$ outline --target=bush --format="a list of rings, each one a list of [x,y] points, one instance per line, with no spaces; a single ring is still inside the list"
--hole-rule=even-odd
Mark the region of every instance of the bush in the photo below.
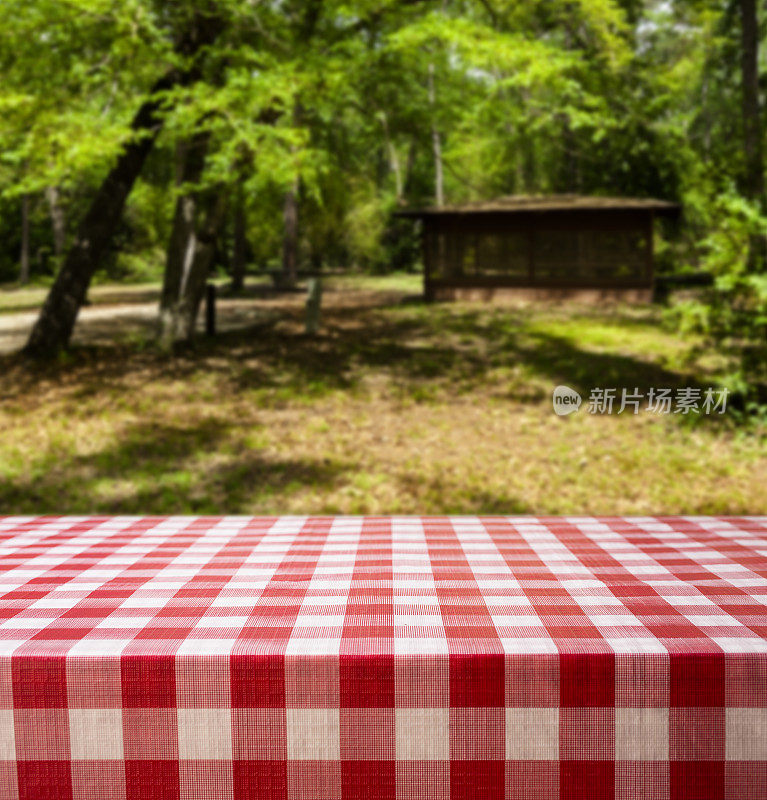
[[[725,193],[716,199],[712,209],[710,233],[701,244],[703,255],[701,266],[715,276],[714,285],[697,299],[678,303],[671,310],[672,317],[683,332],[697,332],[703,334],[707,345],[715,346],[732,363],[732,373],[728,379],[728,387],[740,397],[745,407],[754,410],[767,404],[767,274],[748,272],[747,263],[750,239],[755,236],[767,236],[767,220],[754,206],[735,194]]]

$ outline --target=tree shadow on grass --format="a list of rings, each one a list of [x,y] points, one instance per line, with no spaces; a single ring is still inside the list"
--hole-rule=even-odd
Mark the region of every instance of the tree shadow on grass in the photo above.
[[[308,486],[330,488],[341,480],[348,467],[329,460],[271,458],[242,446],[227,454],[227,442],[232,442],[231,427],[215,420],[207,420],[195,425],[138,424],[118,434],[118,441],[92,454],[63,457],[59,454],[47,454],[24,477],[0,480],[0,506],[4,513],[60,513],[63,508],[69,513],[145,514],[222,513],[245,513],[271,496]],[[212,453],[217,456],[213,460],[205,457]]]
[[[314,339],[302,336],[268,334],[262,341],[245,346],[237,379],[237,389],[290,384],[298,391],[310,385],[335,389],[353,388],[364,374],[372,372],[389,373],[401,387],[413,389],[420,397],[423,386],[431,384],[443,390],[432,395],[436,398],[487,388],[491,370],[522,368],[522,376],[509,381],[505,389],[494,379],[493,393],[517,402],[539,402],[559,383],[567,384],[587,397],[591,389],[596,387],[646,391],[652,388],[705,388],[709,385],[695,375],[667,368],[650,357],[584,349],[565,336],[525,328],[525,318],[486,318],[479,312],[468,312],[458,315],[444,315],[437,326],[422,318],[389,319],[373,314],[358,326],[333,329],[330,335]],[[244,344],[234,336],[231,341],[234,351]],[[253,355],[258,358],[258,367],[248,366]]]
[[[91,454],[66,456],[47,454],[23,477],[0,480],[0,507],[4,513],[134,514],[141,515],[222,514],[248,514],[258,510],[285,514],[286,502],[294,509],[296,496],[308,488],[325,491],[327,496],[351,484],[361,465],[324,459],[289,459],[268,457],[257,451],[243,448],[219,457],[236,441],[237,427],[211,419],[193,425],[137,424],[119,434],[119,440]],[[416,475],[404,475],[396,478],[404,504],[403,513],[470,514],[481,508],[484,513],[511,514],[532,513],[531,509],[510,495],[498,495],[474,486],[465,486],[439,478],[423,480]],[[306,513],[348,513],[342,494],[321,507],[305,508]],[[356,513],[369,513],[376,499],[373,493],[360,505],[359,498],[349,499]],[[217,454],[212,464],[205,460],[205,454]]]
[[[651,388],[707,388],[698,376],[666,368],[650,355],[595,351],[580,347],[573,339],[529,325],[536,310],[489,310],[481,307],[465,309],[428,305],[419,307],[392,303],[382,307],[363,303],[358,306],[331,308],[323,312],[324,333],[316,338],[302,335],[300,310],[287,310],[283,319],[291,324],[274,327],[259,326],[225,333],[213,339],[200,339],[194,347],[182,349],[174,359],[128,346],[77,349],[61,364],[33,368],[11,357],[4,360],[8,377],[0,391],[0,399],[33,396],[42,379],[65,390],[70,383],[72,397],[106,391],[122,391],[127,381],[133,392],[140,392],[143,383],[158,380],[185,380],[199,373],[214,374],[221,383],[221,391],[234,393],[255,389],[273,389],[286,403],[299,399],[314,399],[326,392],[355,390],[370,374],[387,374],[406,392],[411,392],[416,400],[487,389],[491,371],[518,371],[505,385],[495,375],[490,393],[510,401],[540,403],[557,383],[565,383],[585,396],[596,387],[646,391]],[[624,321],[612,311],[603,318],[612,324]],[[431,387],[436,391],[424,394],[424,387]]]
[[[402,476],[399,481],[401,488],[401,494],[412,499],[412,507],[404,510],[410,513],[423,513],[457,515],[464,514],[475,515],[480,508],[483,514],[519,515],[534,513],[532,509],[518,499],[508,494],[497,494],[472,486],[464,486],[439,478],[423,481],[416,476]]]

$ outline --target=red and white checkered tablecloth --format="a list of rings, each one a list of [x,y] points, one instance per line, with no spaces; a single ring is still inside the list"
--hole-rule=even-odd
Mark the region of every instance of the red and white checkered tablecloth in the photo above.
[[[767,798],[767,518],[407,518],[266,518],[0,517],[0,798],[127,798],[266,798],[442,800],[464,798],[700,800],[704,798]]]

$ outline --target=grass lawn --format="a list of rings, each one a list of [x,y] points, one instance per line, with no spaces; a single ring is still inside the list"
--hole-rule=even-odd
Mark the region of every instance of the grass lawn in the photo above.
[[[334,280],[326,287],[321,337],[303,336],[300,302],[286,303],[273,326],[227,334],[169,360],[135,344],[76,351],[60,364],[32,369],[13,356],[0,361],[0,513],[302,513],[767,514],[767,434],[763,428],[738,429],[730,416],[692,418],[681,415],[589,415],[585,409],[564,419],[552,414],[551,390],[562,382],[588,396],[591,387],[640,388],[712,385],[723,366],[714,354],[692,357],[693,342],[663,329],[658,309],[523,306],[512,308],[471,303],[424,305],[413,296],[421,289],[416,275]]]

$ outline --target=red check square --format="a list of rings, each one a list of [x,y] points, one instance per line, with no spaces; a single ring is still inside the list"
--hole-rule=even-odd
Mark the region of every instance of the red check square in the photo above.
[[[155,762],[163,760],[175,760],[179,759],[178,740],[178,723],[176,710],[163,708],[152,709],[140,708],[125,708],[122,713],[125,758],[131,760],[142,759]]]
[[[53,708],[20,708],[13,712],[14,720],[16,758],[29,761],[35,760],[46,761],[53,763],[70,759],[69,716],[67,709]]]
[[[232,785],[234,798],[248,798],[248,800],[270,800],[287,796],[291,796],[288,792],[288,784],[286,764],[285,760],[234,760],[232,767]]]
[[[723,761],[670,761],[670,797],[674,800],[721,800],[725,795],[725,765]]]
[[[559,712],[559,752],[561,759],[569,761],[577,760],[588,761],[613,761],[615,756],[615,710],[611,708],[561,708]]]
[[[231,704],[233,708],[256,708],[261,707],[284,708],[286,695],[284,663],[282,658],[268,654],[260,655],[232,654],[230,663]]]
[[[451,800],[473,800],[478,797],[487,800],[504,800],[505,792],[505,779],[504,762],[496,760],[486,761],[457,761],[453,760],[450,764],[450,770]]]
[[[134,798],[142,800],[169,800],[174,797],[178,798],[180,789],[179,774],[179,765],[177,761],[144,759],[140,760],[126,760],[125,767],[126,797],[130,800]]]
[[[380,761],[367,760],[361,761],[341,760],[342,782],[342,797],[356,798],[354,800],[396,800],[396,768],[394,760]]]
[[[506,800],[559,800],[559,762],[555,760],[547,761],[506,761],[505,768],[505,794]]]
[[[73,760],[71,764],[71,773],[73,796],[73,800],[89,800],[94,797],[100,800],[126,800],[125,764],[122,759],[115,761],[81,761]]]
[[[505,703],[505,659],[503,653],[473,654],[450,654],[450,706],[471,708],[482,707],[503,707]]]
[[[726,671],[724,654],[720,653],[705,654],[691,653],[675,653],[670,656],[670,671],[669,675],[670,687],[670,706],[675,707],[723,707],[725,703],[725,679]]]
[[[63,656],[30,653],[15,655],[11,660],[13,688],[13,703],[15,708],[66,708],[68,704],[66,673],[66,660]]]
[[[450,765],[448,761],[404,761],[396,760],[397,800],[422,800],[427,797],[431,800],[450,800]]]
[[[560,761],[560,800],[583,800],[587,798],[591,800],[613,800],[615,787],[615,772],[614,761],[592,759],[574,761],[564,760]]]
[[[505,708],[450,708],[450,759],[457,761],[479,761],[504,760],[506,747],[505,722]]]
[[[175,708],[177,704],[175,673],[175,657],[171,655],[154,655],[150,658],[142,657],[136,652],[130,655],[123,655],[121,661],[121,676],[123,704],[125,708]]]
[[[394,761],[396,752],[395,708],[366,708],[352,709],[342,708],[340,712],[340,754],[342,761],[351,761],[368,760],[377,762]]]
[[[71,762],[67,760],[49,760],[38,759],[34,760],[19,760],[17,764],[18,790],[19,800],[73,800],[71,781]]]
[[[725,760],[725,739],[726,717],[724,708],[671,708],[669,714],[669,756],[672,761],[690,760],[694,762],[706,760]]]
[[[394,655],[341,654],[340,659],[340,706],[347,708],[387,708],[394,707],[395,699],[395,684]]]

